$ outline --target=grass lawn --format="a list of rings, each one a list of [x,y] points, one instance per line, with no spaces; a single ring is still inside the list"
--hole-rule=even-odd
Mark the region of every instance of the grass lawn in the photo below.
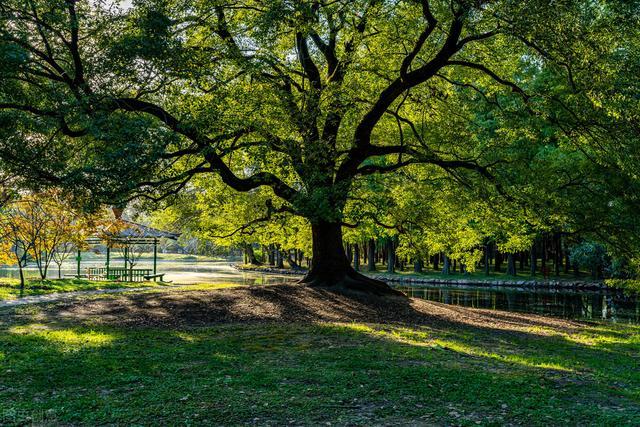
[[[62,293],[80,291],[117,289],[127,289],[148,288],[149,291],[155,290],[160,291],[173,288],[177,285],[164,282],[155,282],[151,281],[135,282],[99,281],[80,279],[64,279],[42,280],[27,280],[24,292],[22,296],[32,296],[56,293]],[[0,280],[0,301],[17,299],[21,297],[18,280],[4,278]],[[239,286],[238,284],[228,283],[204,283],[200,284],[179,285],[180,290],[201,290],[218,289]]]
[[[83,312],[94,310],[94,317],[70,319],[52,306],[30,306],[0,311],[0,424],[21,425],[33,422],[53,425],[140,424],[188,425],[193,424],[303,424],[364,425],[379,424],[498,425],[638,425],[640,418],[640,326],[609,324],[546,323],[542,317],[515,317],[506,322],[490,312],[441,306],[430,302],[419,302],[424,308],[436,310],[433,325],[397,322],[255,321],[238,321],[227,315],[208,325],[155,326],[104,322],[102,312],[78,302],[71,309]],[[238,304],[240,311],[284,313],[299,297],[277,299],[271,287],[259,295],[263,304],[242,300],[249,289],[183,292],[186,314],[198,310],[194,304],[215,300],[215,307]],[[109,302],[109,309],[118,308],[117,316],[135,316],[126,311],[127,304],[162,320],[167,308],[176,312],[177,294],[169,291]],[[357,303],[341,300],[335,305],[363,312]],[[456,315],[442,324],[437,318]]]
[[[62,279],[46,280],[34,279],[26,281],[24,292],[22,296],[30,296],[54,293],[81,291],[104,289],[133,288],[152,287],[161,286],[163,282],[125,282],[103,281],[95,281],[79,279]],[[4,278],[0,280],[0,300],[6,300],[17,299],[21,297],[20,292],[19,281],[15,279],[10,279]]]

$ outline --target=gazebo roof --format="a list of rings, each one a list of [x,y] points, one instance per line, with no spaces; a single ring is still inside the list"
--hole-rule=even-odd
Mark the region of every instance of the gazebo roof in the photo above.
[[[161,238],[166,238],[176,240],[181,234],[161,230],[137,223],[120,219],[118,224],[114,223],[105,228],[99,235],[93,236],[87,239],[87,243],[99,243],[105,241],[109,241],[117,243],[129,243],[133,244],[138,243],[142,244],[147,243],[152,243]]]

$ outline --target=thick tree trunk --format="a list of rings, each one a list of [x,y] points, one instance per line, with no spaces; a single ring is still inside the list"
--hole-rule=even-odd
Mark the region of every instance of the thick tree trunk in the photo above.
[[[367,277],[355,271],[350,265],[343,248],[341,224],[337,223],[319,222],[312,225],[313,260],[310,270],[300,282],[313,287],[323,287],[341,290],[354,291],[379,295],[404,295],[403,293],[390,287],[384,282]]]

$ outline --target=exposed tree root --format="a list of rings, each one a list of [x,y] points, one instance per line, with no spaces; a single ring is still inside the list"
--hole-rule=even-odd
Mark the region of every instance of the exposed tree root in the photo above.
[[[371,294],[381,296],[405,296],[405,294],[391,287],[385,282],[365,276],[352,269],[344,271],[317,272],[312,270],[299,282],[310,287],[319,288],[325,288],[349,292],[357,292]]]

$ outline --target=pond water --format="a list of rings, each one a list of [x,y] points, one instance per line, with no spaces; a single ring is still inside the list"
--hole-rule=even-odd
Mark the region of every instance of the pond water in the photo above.
[[[409,296],[458,306],[548,315],[570,319],[591,320],[606,320],[627,323],[640,323],[640,298],[615,291],[573,291],[546,289],[524,290],[464,287],[449,288],[435,286],[419,287],[396,286]]]
[[[416,287],[396,286],[410,296],[459,306],[541,314],[573,319],[604,320],[640,324],[640,298],[613,291],[601,291],[531,290],[502,289],[481,287],[445,287],[433,285]],[[269,275],[252,272],[239,272],[230,265],[241,260],[182,260],[158,260],[157,271],[165,274],[165,280],[181,284],[208,283],[236,283],[246,285],[263,285],[289,283],[295,282],[298,278],[294,276]],[[82,260],[81,273],[88,267],[104,267],[105,261],[102,256],[89,255]],[[61,275],[75,275],[77,267],[75,260],[69,260],[62,265]],[[14,267],[0,267],[0,277],[19,277],[18,269]],[[135,268],[152,268],[152,260],[143,258]],[[29,266],[26,270],[27,277],[38,277],[38,272],[35,266]],[[57,265],[52,265],[47,277],[58,278]],[[116,259],[110,264],[115,267],[122,266],[122,262]]]

